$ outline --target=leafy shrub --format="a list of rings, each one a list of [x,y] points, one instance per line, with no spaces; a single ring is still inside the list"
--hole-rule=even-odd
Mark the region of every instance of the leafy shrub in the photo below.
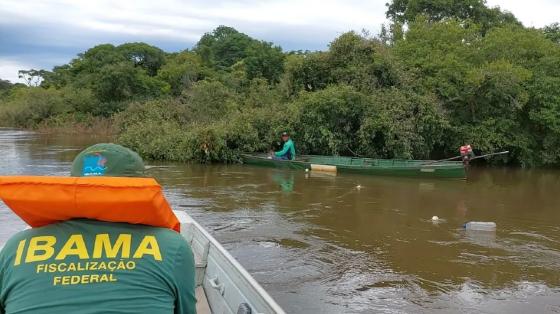
[[[436,146],[442,144],[445,132],[448,127],[444,114],[434,97],[418,95],[404,90],[391,89],[378,92],[372,96],[370,105],[365,112],[359,132],[359,150],[362,155],[383,158],[397,158],[408,159],[412,158],[423,159],[428,158]]]
[[[7,102],[3,103],[0,107],[0,120],[3,125],[27,128],[32,128],[42,121],[59,114],[63,114],[72,111],[72,107],[69,103],[64,101],[63,91],[53,89],[31,88],[16,89]]]
[[[293,118],[291,125],[294,131],[294,137],[299,140],[299,148],[310,154],[337,155],[351,154],[358,150],[357,133],[360,128],[361,119],[368,104],[368,97],[349,86],[330,86],[323,90],[313,93],[305,93],[292,104],[289,109]]]
[[[169,99],[164,101],[150,101],[132,104],[128,109],[118,115],[117,122],[121,130],[118,141],[135,150],[145,157],[150,159],[183,161],[194,160],[202,162],[221,161],[237,161],[241,152],[262,151],[270,148],[271,135],[269,114],[265,113],[265,109],[259,108],[250,110],[243,113],[237,112],[223,119],[208,123],[201,123],[190,119],[190,108],[177,101]]]

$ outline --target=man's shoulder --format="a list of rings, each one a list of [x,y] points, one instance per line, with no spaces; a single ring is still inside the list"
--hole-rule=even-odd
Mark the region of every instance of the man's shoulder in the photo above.
[[[90,220],[75,221],[74,223],[82,225],[86,224],[96,227],[91,229],[97,232],[107,232],[116,234],[129,233],[139,236],[141,238],[145,236],[155,236],[160,244],[167,247],[182,246],[187,243],[180,233],[170,229],[166,228],[143,225],[136,224],[122,223],[106,222]]]
[[[3,247],[1,247],[0,254],[0,266],[4,265],[4,261],[13,257],[21,241],[25,240],[33,236],[35,232],[33,229],[26,229],[15,234],[7,240]]]
[[[22,240],[37,236],[57,234],[69,234],[78,230],[88,230],[92,233],[122,233],[124,232],[136,234],[152,235],[170,244],[177,242],[185,242],[180,233],[166,228],[157,227],[125,223],[106,222],[94,220],[80,219],[75,220],[71,220],[36,228],[26,229],[15,234],[9,239],[4,247],[16,246]]]
[[[106,222],[93,220],[76,220],[71,223],[81,227],[85,225],[89,225],[95,228],[93,230],[120,232],[118,233],[127,232],[137,234],[152,235],[165,241],[169,241],[171,243],[180,241],[182,242],[184,241],[180,233],[173,230],[167,228],[144,225],[125,223]]]
[[[146,226],[142,226],[142,228],[143,232],[152,234],[163,240],[173,243],[181,242],[182,243],[186,242],[182,235],[179,233],[173,230],[165,228]]]
[[[30,235],[32,233],[31,229],[27,229],[16,233],[16,234],[10,237],[2,248],[2,251],[10,249],[12,247],[16,247],[19,242],[24,239],[27,239]]]

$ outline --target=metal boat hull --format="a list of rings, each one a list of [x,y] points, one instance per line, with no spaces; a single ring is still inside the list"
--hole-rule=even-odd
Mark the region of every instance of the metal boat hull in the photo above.
[[[243,304],[251,309],[251,313],[285,313],[280,307],[268,294],[236,260],[202,227],[187,214],[182,211],[174,211],[181,224],[181,233],[190,244],[195,256],[198,306],[197,313],[238,313],[239,306]]]

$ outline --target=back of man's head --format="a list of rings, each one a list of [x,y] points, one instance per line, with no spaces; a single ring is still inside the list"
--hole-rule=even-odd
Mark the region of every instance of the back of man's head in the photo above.
[[[101,143],[88,147],[77,155],[73,162],[71,172],[71,176],[77,177],[88,176],[130,177],[144,177],[144,164],[141,157],[133,151],[120,145],[109,143]]]

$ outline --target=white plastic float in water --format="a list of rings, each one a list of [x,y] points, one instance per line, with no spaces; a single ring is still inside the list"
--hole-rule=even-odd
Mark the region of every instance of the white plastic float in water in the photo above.
[[[464,225],[465,230],[480,231],[495,231],[496,229],[496,223],[492,222],[476,222],[472,221],[474,222],[469,222]]]

